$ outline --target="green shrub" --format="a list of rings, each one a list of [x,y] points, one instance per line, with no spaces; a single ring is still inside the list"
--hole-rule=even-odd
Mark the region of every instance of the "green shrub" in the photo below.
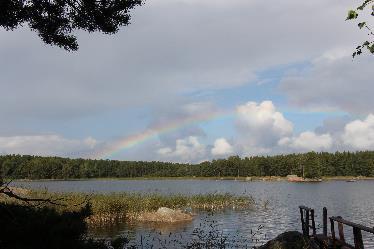
[[[87,205],[78,211],[69,211],[59,212],[55,209],[50,207],[36,208],[24,205],[0,203],[0,225],[1,229],[0,236],[0,248],[5,249],[83,249],[87,249],[94,248],[98,249],[105,248],[103,243],[84,238],[88,227],[83,220],[91,214],[90,207]]]

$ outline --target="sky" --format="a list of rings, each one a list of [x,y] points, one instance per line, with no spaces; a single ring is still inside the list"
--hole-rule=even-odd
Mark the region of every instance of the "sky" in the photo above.
[[[27,154],[76,158],[186,162],[193,163],[236,155],[242,156],[269,155],[312,151],[374,150],[374,56],[367,53],[352,59],[355,47],[367,38],[366,33],[359,30],[354,22],[345,21],[346,13],[358,3],[352,0],[277,1],[245,0],[147,0],[144,5],[133,10],[131,24],[114,35],[78,32],[79,51],[71,52],[44,44],[37,35],[26,26],[11,32],[0,29],[0,154]]]

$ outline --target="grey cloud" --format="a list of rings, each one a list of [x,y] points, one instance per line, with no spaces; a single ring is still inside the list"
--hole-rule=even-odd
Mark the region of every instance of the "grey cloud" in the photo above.
[[[283,3],[241,0],[221,2],[209,1],[205,3],[180,1],[163,1],[153,0],[134,11],[132,24],[122,30],[116,36],[107,36],[99,34],[78,34],[81,49],[76,53],[67,53],[60,49],[44,45],[35,34],[24,29],[13,32],[1,31],[0,66],[1,70],[0,115],[21,117],[25,115],[40,119],[65,119],[92,114],[114,108],[129,108],[136,106],[165,102],[167,98],[198,89],[212,89],[238,86],[247,83],[255,78],[255,72],[271,66],[305,60],[316,56],[327,47],[335,46],[338,42],[351,44],[349,26],[341,21],[351,1],[313,1],[313,4],[292,0]],[[323,43],[319,37],[324,37]]]
[[[156,131],[157,135],[154,139],[148,140],[142,144],[125,150],[115,155],[115,159],[138,160],[165,160],[180,161],[187,160],[195,162],[199,160],[192,155],[197,148],[199,152],[203,145],[198,143],[198,140],[206,137],[205,131],[197,124],[193,121],[211,112],[216,112],[217,108],[212,103],[207,101],[203,102],[190,102],[183,98],[178,100],[178,104],[173,105],[167,104],[154,106],[148,118],[150,120],[148,126],[145,130]],[[122,140],[126,137],[119,137],[100,145],[99,151],[109,148],[118,141]],[[172,153],[162,154],[156,152],[163,148],[167,148]],[[182,158],[184,150],[189,154]],[[95,157],[98,153],[91,153]],[[193,144],[189,139],[193,138]],[[141,134],[144,130],[139,132]]]
[[[322,125],[316,128],[315,131],[317,134],[321,134],[328,133],[332,134],[341,133],[344,129],[345,125],[353,119],[352,117],[346,115],[344,116],[334,117],[332,118],[328,118],[324,120]]]
[[[190,136],[205,137],[206,135],[205,131],[197,124],[193,122],[194,118],[203,115],[217,111],[217,107],[214,106],[213,103],[207,101],[195,102],[190,102],[186,100],[178,100],[179,103],[171,106],[168,104],[160,106],[155,106],[152,112],[151,122],[150,123],[149,128],[152,129],[155,127],[162,127],[170,125],[170,123],[175,123],[182,122],[189,119],[191,120],[177,129],[159,135],[160,142],[165,146],[169,146],[174,145],[176,140],[180,138],[184,138]]]
[[[98,145],[98,141],[91,137],[88,137],[84,139],[74,139],[66,138],[60,135],[56,134],[41,134],[37,135],[9,136],[0,137],[0,151],[5,154],[26,154],[31,155],[54,156],[82,157],[88,152],[93,150]]]
[[[371,57],[363,55],[361,58],[356,58],[353,62],[349,52],[343,52],[338,57],[323,57],[314,61],[310,67],[304,71],[290,74],[283,79],[280,86],[281,90],[286,94],[291,104],[304,108],[321,109],[340,110],[355,114],[366,114],[374,111],[374,99],[371,93],[374,91],[373,78],[373,70],[374,62]]]

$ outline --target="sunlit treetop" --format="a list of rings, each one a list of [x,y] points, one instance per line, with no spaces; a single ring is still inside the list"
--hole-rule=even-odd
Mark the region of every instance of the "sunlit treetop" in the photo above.
[[[75,31],[80,30],[91,32],[101,32],[107,34],[113,34],[117,32],[121,26],[127,26],[130,22],[130,10],[137,6],[142,4],[145,0],[0,0],[0,26],[8,30],[13,30],[25,25],[28,25],[32,30],[37,32],[40,37],[45,43],[58,46],[69,51],[74,51],[78,49],[77,37],[71,33]]]
[[[354,57],[361,54],[363,49],[367,49],[370,53],[374,54],[374,33],[373,29],[369,25],[367,21],[362,21],[364,22],[360,22],[357,24],[359,29],[365,29],[368,33],[369,39],[365,41],[360,45],[356,47],[356,51],[351,55]],[[354,20],[358,18],[359,16],[365,9],[370,8],[371,10],[371,16],[374,17],[374,0],[364,0],[363,3],[354,10],[349,10],[348,13],[346,20]]]

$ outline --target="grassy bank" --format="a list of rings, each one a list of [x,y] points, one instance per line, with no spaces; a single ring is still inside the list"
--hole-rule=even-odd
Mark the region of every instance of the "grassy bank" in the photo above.
[[[236,196],[228,194],[209,194],[188,196],[184,195],[171,195],[147,194],[132,194],[126,193],[98,194],[88,195],[77,193],[68,193],[66,194],[35,191],[26,191],[23,189],[18,189],[20,195],[35,198],[43,198],[51,200],[59,204],[57,205],[46,203],[42,204],[45,206],[51,206],[60,211],[71,211],[78,210],[87,203],[91,203],[92,214],[87,222],[92,224],[109,223],[121,221],[130,219],[141,213],[155,211],[161,207],[166,207],[176,209],[197,211],[201,210],[212,211],[216,211],[226,209],[241,209],[254,208],[255,202],[251,196]],[[1,197],[0,200],[4,202],[15,202],[15,200],[7,198]]]

